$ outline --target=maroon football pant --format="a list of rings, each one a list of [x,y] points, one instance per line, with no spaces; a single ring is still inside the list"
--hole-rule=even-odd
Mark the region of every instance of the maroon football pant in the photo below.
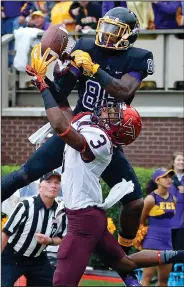
[[[68,219],[68,230],[67,234],[64,238],[61,243],[58,251],[57,262],[56,270],[54,274],[53,283],[54,286],[77,286],[84,272],[89,260],[91,254],[94,250],[99,257],[103,259],[110,267],[115,267],[118,263],[125,255],[122,249],[114,237],[108,232],[107,227],[107,217],[104,211],[98,208],[94,207],[88,207],[88,208],[77,210],[66,210],[67,215]]]

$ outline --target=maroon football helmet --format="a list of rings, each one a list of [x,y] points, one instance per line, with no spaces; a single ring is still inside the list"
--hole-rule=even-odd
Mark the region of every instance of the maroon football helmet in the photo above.
[[[140,116],[136,109],[124,103],[115,103],[117,104],[110,105],[96,106],[94,109],[94,113],[92,117],[92,120],[105,130],[110,137],[114,145],[128,145],[135,141],[135,140],[139,135],[141,131],[142,125],[141,117]],[[106,116],[103,115],[103,111],[105,112]]]

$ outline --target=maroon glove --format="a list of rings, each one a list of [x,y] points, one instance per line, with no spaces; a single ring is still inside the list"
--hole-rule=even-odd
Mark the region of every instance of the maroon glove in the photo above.
[[[34,84],[41,93],[44,89],[49,88],[49,87],[45,82],[43,78],[39,75],[37,73],[31,66],[27,65],[26,66],[26,72],[28,75],[33,77],[34,78],[30,81],[33,83],[33,86]]]

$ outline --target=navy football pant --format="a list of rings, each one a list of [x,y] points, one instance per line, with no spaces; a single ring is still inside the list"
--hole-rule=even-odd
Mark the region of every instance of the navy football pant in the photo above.
[[[54,135],[45,142],[42,146],[38,148],[23,166],[19,170],[7,175],[2,178],[2,201],[8,198],[18,189],[38,179],[43,175],[56,168],[60,167],[62,164],[64,147],[65,145],[64,141],[57,135]],[[103,180],[111,187],[112,187],[119,182],[124,178],[128,181],[131,180],[134,184],[134,192],[127,195],[122,199],[122,203],[124,204],[134,200],[142,197],[142,194],[140,185],[133,169],[126,158],[122,150],[118,148],[114,148],[113,154],[111,162],[102,175]]]

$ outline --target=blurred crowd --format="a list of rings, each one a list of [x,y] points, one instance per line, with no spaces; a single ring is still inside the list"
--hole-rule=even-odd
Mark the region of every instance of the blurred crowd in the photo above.
[[[148,2],[136,1],[128,2],[130,1],[103,1],[101,2],[93,1],[37,1],[33,2],[29,1],[1,1],[2,35],[12,32],[20,27],[35,27],[44,30],[46,30],[50,24],[64,24],[69,32],[81,32],[85,33],[87,31],[96,29],[98,20],[101,16],[102,18],[106,12],[114,7],[120,6],[127,7],[136,14],[139,20],[141,29],[169,29],[184,28],[184,1],[152,1]]]
[[[51,24],[61,24],[65,26],[67,30],[73,34],[72,38],[76,40],[80,35],[78,34],[86,34],[91,32],[95,32],[99,18],[103,17],[108,10],[118,6],[122,6],[128,8],[136,14],[140,24],[140,29],[144,30],[147,29],[179,29],[184,28],[184,1],[157,1],[151,0],[150,2],[134,1],[99,1],[101,2],[93,1],[17,1],[1,1],[1,35],[10,34],[14,33],[15,39],[15,44],[13,40],[9,44],[9,53],[8,66],[11,67],[13,63],[17,70],[21,71],[25,70],[25,63],[27,60],[26,56],[28,52],[26,47],[30,47],[30,43],[33,38],[37,38],[37,34],[40,29],[46,31]],[[15,60],[14,61],[15,51],[21,51]],[[21,31],[20,32],[19,27],[28,28]],[[37,28],[37,31],[34,31],[29,28]],[[24,44],[20,44],[23,43],[20,39],[24,39]]]

